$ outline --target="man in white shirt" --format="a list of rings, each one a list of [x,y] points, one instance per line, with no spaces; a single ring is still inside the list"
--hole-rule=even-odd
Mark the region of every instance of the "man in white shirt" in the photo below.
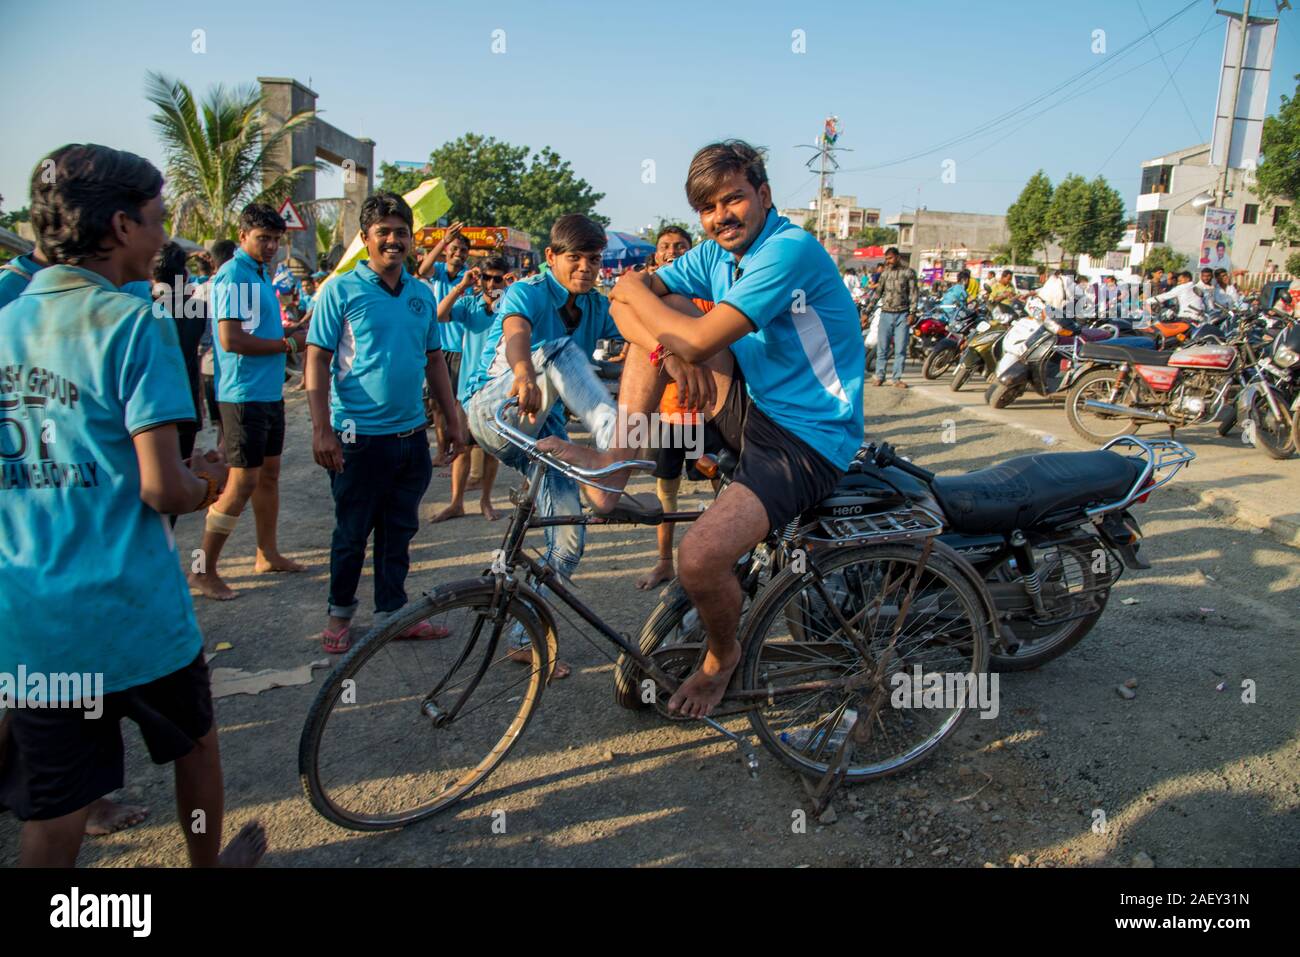
[[[1226,269],[1220,268],[1214,272],[1213,302],[1225,308],[1232,308],[1240,304],[1243,298],[1232,283],[1230,275]]]
[[[1147,300],[1148,307],[1159,302],[1174,300],[1178,305],[1178,318],[1198,322],[1203,319],[1206,307],[1205,300],[1195,284],[1191,273],[1184,271],[1178,275],[1178,284],[1167,292]]]
[[[1060,269],[1054,271],[1039,289],[1035,291],[1035,295],[1045,303],[1052,311],[1052,315],[1058,317],[1063,314],[1066,302],[1071,298]]]
[[[855,268],[851,267],[844,272],[843,281],[846,287],[849,291],[855,303],[860,302],[863,296],[863,292],[860,279]]]

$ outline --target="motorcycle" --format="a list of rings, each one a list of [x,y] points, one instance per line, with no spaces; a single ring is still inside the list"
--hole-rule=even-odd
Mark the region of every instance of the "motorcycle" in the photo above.
[[[1242,362],[1249,353],[1244,325],[1229,343],[1192,343],[1167,353],[1104,342],[1082,344],[1076,352],[1081,361],[1090,365],[1071,385],[1065,401],[1066,416],[1077,435],[1097,445],[1151,422],[1166,424],[1171,430],[1217,419],[1230,404],[1236,390],[1247,386],[1250,362]]]
[[[986,318],[984,310],[980,308],[953,319],[948,325],[944,336],[933,344],[922,362],[921,372],[924,379],[931,380],[939,378],[949,371],[960,356],[966,345],[969,336],[976,326]]]
[[[1001,342],[1010,325],[1018,318],[1026,315],[1024,305],[1015,301],[1013,304],[996,306],[989,317],[977,324],[974,332],[969,338],[954,369],[953,378],[948,385],[951,391],[958,392],[972,375],[979,372],[986,377],[992,373],[1001,354]]]
[[[1253,382],[1240,391],[1236,403],[1237,420],[1247,423],[1248,435],[1254,445],[1276,460],[1289,458],[1296,449],[1296,420],[1300,413],[1300,325],[1292,323],[1274,335],[1269,351],[1259,358],[1254,367],[1255,377]]]

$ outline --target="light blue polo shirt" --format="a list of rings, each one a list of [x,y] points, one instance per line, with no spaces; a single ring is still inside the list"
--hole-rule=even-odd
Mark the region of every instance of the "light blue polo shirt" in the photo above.
[[[463,407],[471,396],[469,370],[477,368],[489,346],[489,338],[495,322],[496,313],[487,309],[484,297],[476,293],[466,292],[452,305],[452,321],[458,323],[464,331],[462,343],[463,348],[462,373],[458,385],[457,400]],[[500,327],[491,345],[495,349],[495,341],[500,339]]]
[[[462,265],[462,270],[454,279],[448,275],[445,262],[437,262],[434,266],[433,274],[425,281],[431,290],[436,305],[442,301],[459,282],[467,265]],[[438,333],[444,352],[462,352],[464,330],[454,318],[445,323],[439,323]]]
[[[20,298],[6,308],[0,330],[0,598],[0,672],[79,672],[102,673],[105,693],[145,684],[188,665],[200,651],[202,641],[168,521],[140,500],[141,481],[132,435],[162,424],[193,420],[194,410],[174,323],[92,271],[57,264],[38,272]]]
[[[426,423],[422,391],[428,352],[440,349],[436,308],[428,286],[403,269],[397,294],[391,292],[364,260],[353,270],[331,281],[318,293],[307,342],[332,352],[331,426],[343,432],[350,421],[357,435],[388,435],[420,427]]]
[[[748,394],[757,407],[775,423],[793,433],[840,470],[846,469],[863,442],[863,384],[865,357],[858,311],[831,258],[812,235],[770,209],[762,231],[738,262],[712,239],[695,247],[655,273],[672,292],[732,305],[751,320],[756,329],[729,346],[743,373]]]
[[[28,255],[19,255],[0,268],[0,309],[16,299],[35,275],[43,267]]]
[[[286,358],[284,354],[252,356],[228,352],[221,345],[218,329],[220,321],[238,319],[246,332],[262,338],[281,340],[284,336],[278,300],[265,268],[240,248],[218,271],[213,279],[209,299],[212,317],[212,331],[216,374],[215,387],[218,401],[232,403],[278,401],[282,398]]]

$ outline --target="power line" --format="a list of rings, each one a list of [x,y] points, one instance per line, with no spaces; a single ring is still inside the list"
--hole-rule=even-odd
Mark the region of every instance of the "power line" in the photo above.
[[[1203,139],[1200,129],[1194,118],[1181,89],[1174,78],[1175,71],[1170,71],[1163,52],[1151,26],[1142,4],[1141,0],[1137,0],[1137,6],[1148,28],[1152,33],[1152,40],[1160,54],[1160,58],[1167,71],[1190,122],[1197,137]],[[1213,10],[1210,17],[1214,16]]]

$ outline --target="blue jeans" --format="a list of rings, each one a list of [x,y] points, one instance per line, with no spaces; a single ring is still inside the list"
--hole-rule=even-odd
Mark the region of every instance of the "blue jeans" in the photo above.
[[[598,449],[608,449],[617,420],[617,407],[583,351],[568,338],[547,343],[533,350],[532,357],[542,395],[541,409],[550,413],[539,413],[535,424],[520,420],[516,409],[505,416],[512,425],[536,437],[556,436],[568,442],[560,400],[589,428]],[[481,448],[538,484],[537,506],[541,516],[581,515],[582,506],[576,481],[549,469],[529,469],[529,460],[522,450],[506,441],[490,427],[498,408],[508,399],[515,378],[512,371],[497,375],[471,396],[465,407],[470,429]],[[575,573],[585,544],[585,528],[578,525],[545,528],[547,547],[543,562],[567,580]],[[512,646],[523,647],[528,641],[521,628],[516,627],[511,637]]]
[[[882,311],[877,335],[875,365],[875,378],[883,380],[885,376],[885,370],[890,343],[892,338],[894,360],[893,365],[893,381],[901,381],[907,350],[907,338],[909,334],[908,314],[903,312],[886,312]]]
[[[342,443],[344,468],[342,472],[329,474],[335,506],[336,522],[332,537],[330,566],[329,615],[351,620],[358,606],[356,592],[364,562],[367,540],[373,531],[374,598],[376,610],[382,614],[394,613],[406,604],[405,582],[409,568],[409,544],[419,528],[419,505],[432,477],[432,469],[426,432],[422,429],[410,435],[356,436]]]

